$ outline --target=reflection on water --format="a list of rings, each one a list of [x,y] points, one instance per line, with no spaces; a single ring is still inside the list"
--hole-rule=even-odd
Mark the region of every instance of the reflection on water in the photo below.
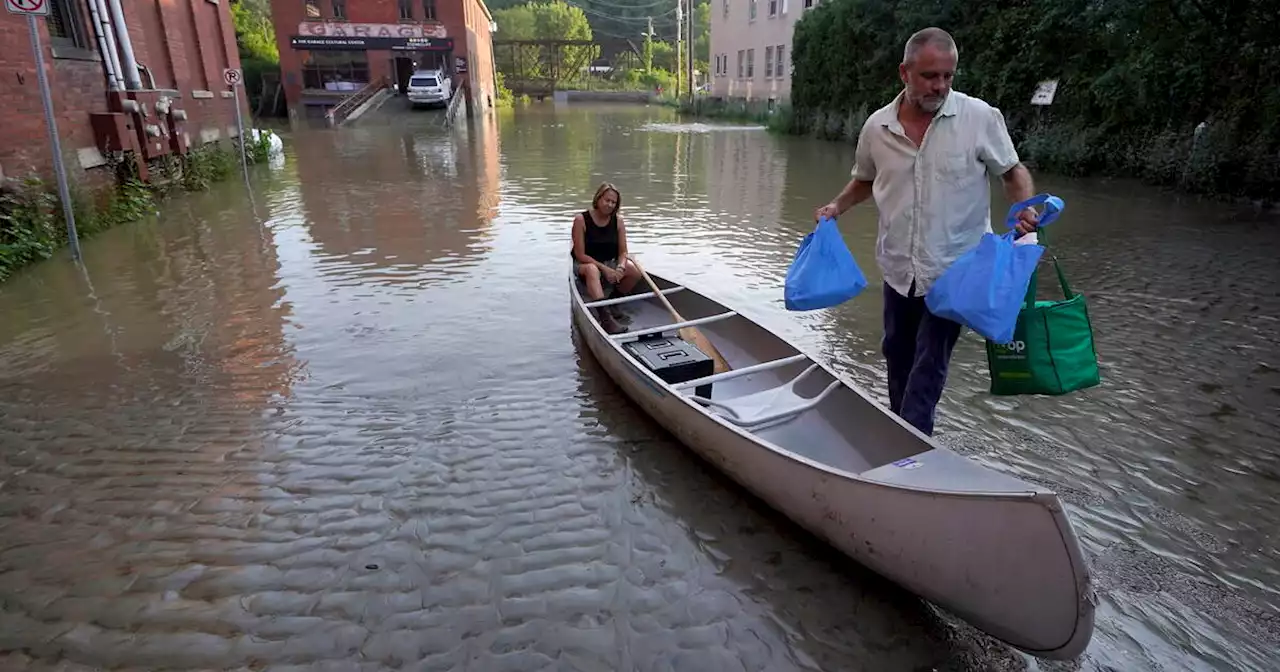
[[[254,205],[237,182],[166,204],[156,221],[122,227],[85,242],[86,273],[62,261],[40,264],[0,288],[0,648],[3,669],[59,669],[61,664],[135,668],[354,665],[440,669],[877,669],[1020,669],[1024,660],[947,619],[816,542],[693,457],[629,403],[575,340],[565,299],[569,223],[604,179],[620,186],[631,246],[651,268],[713,294],[883,395],[878,291],[826,312],[788,313],[781,304],[781,280],[817,205],[830,199],[847,178],[852,146],[677,123],[668,108],[547,104],[503,114],[499,122],[444,132],[433,115],[407,115],[343,131],[304,130],[288,138],[284,166],[256,174]],[[1280,229],[1221,207],[1178,201],[1127,185],[1039,178],[1069,206],[1051,239],[1076,288],[1088,295],[1104,369],[1102,387],[1056,399],[991,398],[980,341],[964,337],[940,415],[941,440],[995,467],[1058,489],[1070,507],[1100,585],[1099,631],[1084,661],[1040,670],[1274,669],[1277,553],[1274,545],[1280,367],[1273,336],[1280,307],[1274,255]],[[860,206],[839,223],[875,290],[875,209]]]
[[[433,125],[416,128],[358,128],[342,134],[305,130],[296,138],[297,176],[310,236],[336,266],[334,272],[346,275],[359,265],[355,278],[415,284],[463,272],[488,243],[488,225],[498,204],[499,166],[495,124],[452,133]]]

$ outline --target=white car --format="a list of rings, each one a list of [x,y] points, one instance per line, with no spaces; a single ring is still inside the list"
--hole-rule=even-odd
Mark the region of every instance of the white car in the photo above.
[[[407,95],[410,102],[414,107],[426,104],[447,104],[452,94],[451,79],[439,69],[434,71],[417,71],[410,78],[407,90]]]

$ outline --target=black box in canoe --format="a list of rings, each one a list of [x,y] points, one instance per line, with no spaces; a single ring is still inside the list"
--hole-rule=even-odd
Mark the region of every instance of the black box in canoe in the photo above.
[[[712,359],[691,343],[677,337],[665,337],[642,338],[638,340],[625,343],[624,349],[663,380],[671,384],[679,383],[714,374],[714,363]],[[694,392],[699,396],[710,399],[713,385],[709,383],[696,387]]]

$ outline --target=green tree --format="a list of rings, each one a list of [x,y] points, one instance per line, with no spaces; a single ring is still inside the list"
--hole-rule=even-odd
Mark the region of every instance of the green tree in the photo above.
[[[710,3],[705,1],[696,6],[694,20],[694,48],[695,68],[704,73],[709,73],[710,55]]]
[[[1280,55],[1280,43],[1271,34],[1273,6],[1263,0],[1238,0],[1227,3],[1185,0],[830,0],[809,11],[796,23],[793,53],[793,131],[854,138],[866,112],[884,104],[902,87],[896,72],[904,43],[912,32],[929,25],[945,27],[956,39],[961,55],[954,88],[983,98],[1002,109],[1022,155],[1043,168],[1074,174],[1094,173],[1135,176],[1196,191],[1275,197],[1280,193],[1280,88],[1270,64]],[[1038,81],[1058,79],[1057,97],[1047,109],[1029,105]]]
[[[278,64],[279,56],[274,29],[271,17],[271,10],[269,0],[238,0],[230,7],[241,59],[246,57]]]
[[[279,54],[271,14],[269,0],[235,0],[230,9],[236,33],[237,44],[244,76],[245,89],[251,109],[258,109],[261,95],[264,75],[271,74],[279,77]],[[281,109],[265,111],[267,115],[282,114]]]
[[[593,37],[592,29],[583,10],[559,0],[510,7],[492,12],[499,31],[499,40],[562,40],[591,41]],[[540,80],[555,86],[560,86],[581,76],[577,68],[587,66],[599,47],[571,45],[522,45],[516,48],[502,47],[495,56],[496,66],[510,78],[527,81]]]

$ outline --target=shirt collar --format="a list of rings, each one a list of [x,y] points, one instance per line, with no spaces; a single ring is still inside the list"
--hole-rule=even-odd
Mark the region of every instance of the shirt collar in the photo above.
[[[959,103],[957,99],[956,93],[954,89],[949,92],[945,101],[938,113],[938,116],[946,117],[955,116],[958,112],[958,107]]]

